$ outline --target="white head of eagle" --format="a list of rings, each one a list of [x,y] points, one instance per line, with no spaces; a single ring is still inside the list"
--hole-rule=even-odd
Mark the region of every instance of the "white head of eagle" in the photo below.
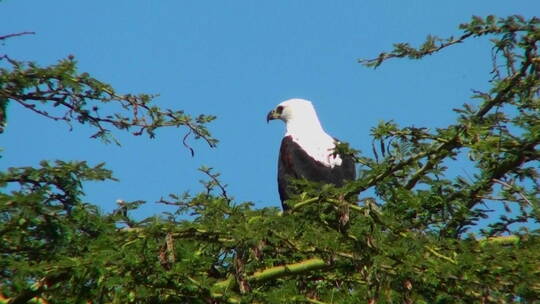
[[[315,110],[311,102],[303,99],[290,99],[281,103],[267,115],[267,122],[278,118],[286,123],[286,133],[282,140],[280,150],[278,162],[278,185],[281,202],[284,210],[289,209],[285,202],[294,195],[290,186],[293,179],[305,179],[310,181],[341,186],[345,180],[354,180],[356,174],[353,156],[336,154],[334,150],[339,141],[326,133],[322,127]]]

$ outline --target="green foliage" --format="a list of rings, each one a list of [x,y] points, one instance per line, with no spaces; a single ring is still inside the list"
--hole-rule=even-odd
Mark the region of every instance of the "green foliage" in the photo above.
[[[285,215],[275,208],[254,209],[250,203],[236,203],[229,196],[217,173],[209,168],[200,168],[207,178],[199,195],[171,195],[159,202],[176,208],[174,212],[138,221],[128,215],[143,202],[119,202],[119,208],[110,214],[101,214],[95,206],[84,202],[83,181],[114,179],[101,165],[90,167],[85,163],[43,162],[40,168],[14,168],[0,174],[0,184],[5,190],[0,197],[0,299],[9,304],[45,300],[51,303],[141,303],[146,302],[185,303],[537,303],[540,299],[540,231],[526,228],[539,223],[540,188],[538,172],[540,127],[540,59],[537,48],[540,37],[539,18],[527,20],[517,16],[501,19],[490,16],[484,19],[476,17],[460,27],[465,33],[459,38],[440,39],[431,35],[418,50],[404,43],[366,63],[375,67],[392,57],[420,58],[474,37],[490,36],[492,40],[493,79],[491,90],[474,94],[474,102],[456,110],[458,117],[454,124],[436,130],[399,126],[393,122],[382,122],[372,130],[374,158],[363,155],[344,144],[337,148],[343,153],[354,153],[361,166],[358,179],[340,188],[297,182],[305,190]],[[1,84],[19,104],[32,101],[42,83],[32,82],[34,73],[42,73],[39,79],[53,78],[54,90],[61,89],[69,105],[84,100],[74,115],[101,131],[101,127],[82,114],[87,100],[128,102],[112,93],[112,88],[75,72],[73,60],[69,59],[49,68],[37,68],[30,65],[4,72],[2,79],[11,79],[9,85]],[[474,175],[466,178],[449,175],[448,166],[467,157],[475,167]],[[499,204],[508,210],[499,218],[494,218],[487,204]],[[95,91],[90,99],[77,99],[81,85]],[[157,119],[153,128],[174,125]],[[148,113],[162,113],[158,107]],[[370,188],[376,195],[368,198]],[[481,228],[481,220],[490,224]],[[112,123],[123,130],[125,125]]]
[[[127,94],[123,95],[116,93],[111,86],[92,77],[87,73],[78,73],[76,69],[76,61],[71,55],[55,64],[44,68],[33,62],[23,62],[12,59],[6,55],[1,55],[0,62],[7,64],[8,68],[0,68],[0,126],[4,125],[6,118],[6,103],[11,100],[40,115],[56,121],[65,121],[71,128],[73,123],[87,124],[98,130],[90,137],[102,139],[106,142],[114,141],[118,144],[112,135],[110,127],[122,130],[133,130],[132,134],[137,136],[145,133],[152,139],[155,135],[155,130],[164,127],[174,127],[183,126],[189,129],[184,139],[184,145],[189,148],[186,142],[188,136],[193,133],[196,139],[204,139],[212,148],[217,144],[217,140],[212,137],[205,125],[214,120],[215,116],[203,114],[193,118],[180,110],[161,109],[152,104],[155,95],[141,94],[137,95]]]

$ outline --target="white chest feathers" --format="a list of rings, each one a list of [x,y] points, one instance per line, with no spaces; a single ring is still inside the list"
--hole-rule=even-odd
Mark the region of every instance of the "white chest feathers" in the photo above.
[[[336,166],[340,166],[342,164],[342,160],[338,154],[334,154],[335,146],[335,141],[332,137],[325,133],[321,134],[316,134],[319,136],[296,136],[292,134],[285,134],[291,136],[294,142],[298,144],[310,157],[328,167],[332,168]]]

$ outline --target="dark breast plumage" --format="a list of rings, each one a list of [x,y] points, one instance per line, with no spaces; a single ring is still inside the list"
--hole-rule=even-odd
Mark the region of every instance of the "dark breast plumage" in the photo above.
[[[355,163],[353,159],[350,155],[339,155],[342,160],[340,165],[329,166],[318,161],[311,157],[299,144],[295,142],[291,136],[285,136],[282,140],[280,150],[278,164],[278,184],[280,199],[284,210],[288,209],[286,202],[293,194],[290,185],[292,180],[297,179],[305,179],[310,181],[341,186],[347,180],[354,180],[356,175],[355,168]]]

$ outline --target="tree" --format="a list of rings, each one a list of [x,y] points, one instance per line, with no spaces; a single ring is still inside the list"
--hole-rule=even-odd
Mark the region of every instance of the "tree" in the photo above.
[[[418,49],[404,43],[396,44],[392,51],[362,63],[374,68],[393,58],[419,59],[483,36],[491,37],[493,66],[491,88],[488,92],[475,92],[474,102],[456,110],[458,117],[454,124],[436,130],[414,127],[400,127],[392,122],[384,122],[372,129],[374,157],[369,157],[344,146],[338,148],[355,155],[360,167],[359,178],[340,188],[297,182],[305,191],[291,202],[291,211],[284,215],[275,208],[254,209],[250,204],[231,201],[217,174],[207,168],[201,168],[208,178],[200,194],[171,195],[160,203],[176,206],[177,212],[137,221],[130,218],[128,213],[144,202],[121,202],[117,211],[104,215],[93,205],[81,202],[83,181],[113,179],[112,174],[101,165],[92,167],[83,162],[43,162],[39,168],[12,168],[0,174],[0,185],[13,191],[0,193],[0,292],[3,303],[47,302],[52,303],[135,303],[142,302],[187,303],[263,302],[334,303],[533,303],[540,301],[540,252],[539,231],[529,229],[539,222],[540,187],[538,169],[540,134],[540,58],[538,52],[540,19],[515,16],[499,19],[489,15],[461,25],[462,36],[445,39],[430,35]],[[35,64],[20,62],[3,55],[10,67],[0,70],[0,103],[14,102],[50,119],[89,124],[97,129],[96,137],[110,139],[110,128],[154,135],[152,131],[159,127],[182,126],[211,145],[216,143],[204,125],[215,117],[202,115],[194,119],[180,111],[164,110],[151,105],[152,95],[119,95],[109,86],[85,74],[77,74],[74,58],[68,58],[51,67],[41,68]],[[445,163],[464,154],[475,164],[476,172],[470,179],[449,176]],[[494,219],[485,206],[486,201],[504,205],[508,213]],[[492,221],[477,234],[468,233],[471,228],[479,227],[484,219]],[[131,115],[117,114],[109,106],[112,101]],[[366,197],[367,189],[374,189],[376,197]],[[98,105],[113,114],[98,114]],[[63,109],[63,114],[50,114]]]

